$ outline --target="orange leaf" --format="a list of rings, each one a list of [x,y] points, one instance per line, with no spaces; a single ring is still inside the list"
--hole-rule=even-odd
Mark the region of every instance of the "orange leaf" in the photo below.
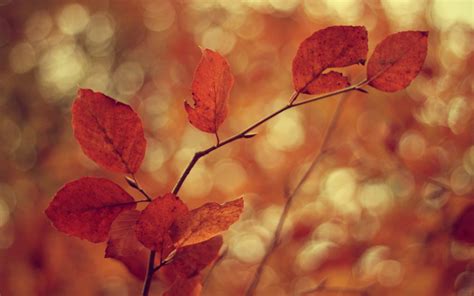
[[[149,251],[149,250],[142,245],[137,239],[135,233],[135,225],[139,217],[141,211],[133,210],[129,210],[121,213],[111,225],[110,234],[105,253],[105,258],[113,258],[123,263],[131,273],[141,280],[145,280]]]
[[[131,107],[125,104],[119,102],[101,93],[86,89],[79,89],[77,96],[72,109],[72,124],[75,136],[85,154],[94,161],[106,169],[117,172],[133,174],[138,170],[144,157],[146,149],[146,142],[141,120]]]
[[[163,254],[164,258],[173,248],[173,242],[170,236],[170,227],[172,226],[176,219],[185,216],[188,212],[188,208],[178,197],[171,193],[169,193],[155,199],[142,211],[135,228],[137,239],[146,247]]]
[[[202,57],[195,71],[192,86],[192,92],[194,103],[194,108],[185,101],[185,109],[187,112],[190,123],[202,131],[210,133],[217,133],[218,128],[222,124],[226,117],[228,112],[228,100],[234,81],[229,65],[225,59],[218,53],[205,48],[203,52]]]
[[[301,43],[293,61],[292,74],[293,72],[293,82],[295,90],[302,93],[313,94],[333,91],[348,85],[347,78],[336,72],[338,75],[332,74],[327,75],[322,81],[317,82],[323,71],[329,68],[338,67],[344,67],[360,63],[364,64],[367,56],[368,46],[367,32],[364,26],[333,26],[317,31]]]
[[[169,290],[164,293],[163,296],[197,296],[201,295],[202,286],[201,283],[201,276],[196,276],[191,278],[178,278],[169,289]]]
[[[453,238],[457,240],[465,243],[474,244],[474,203],[465,209],[459,216],[455,222],[452,227],[452,234]]]
[[[377,45],[374,52],[370,58],[367,67],[367,77],[370,82],[369,84],[373,87],[386,92],[394,92],[406,88],[410,83],[419,73],[423,65],[427,54],[428,40],[428,32],[416,31],[406,31],[397,33],[390,35]]]
[[[163,272],[167,277],[169,279],[174,280],[178,277],[187,278],[192,277],[199,274],[199,272],[211,263],[217,256],[223,242],[222,236],[216,236],[206,241],[196,244],[180,248],[175,255],[172,262],[162,268]]]
[[[122,212],[126,210],[134,209],[136,205],[132,197],[118,185],[111,181],[103,178],[84,177],[66,184],[65,186],[58,191],[49,205],[45,212],[56,228],[64,233],[94,242],[101,242],[106,240],[112,223],[117,216]]]
[[[188,245],[196,244],[207,240],[227,230],[230,226],[238,220],[243,210],[244,203],[242,197],[233,201],[227,202],[221,205],[216,203],[207,203],[202,206],[191,211],[189,213],[186,217],[177,221],[176,226],[177,230],[175,234],[175,240],[178,246],[182,247]]]

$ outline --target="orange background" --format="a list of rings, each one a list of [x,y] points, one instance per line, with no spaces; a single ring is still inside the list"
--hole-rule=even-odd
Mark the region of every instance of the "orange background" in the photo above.
[[[87,175],[108,177],[139,198],[120,175],[107,173],[83,155],[71,132],[70,108],[78,87],[95,89],[133,106],[143,119],[149,147],[138,178],[144,188],[154,196],[169,192],[195,151],[214,145],[214,136],[200,132],[188,123],[182,101],[191,99],[190,89],[193,72],[200,58],[200,47],[216,50],[228,59],[236,79],[230,100],[230,114],[220,130],[221,139],[232,135],[287,103],[292,92],[291,62],[301,41],[315,31],[331,25],[365,25],[369,33],[369,57],[376,44],[390,33],[406,30],[429,30],[429,52],[422,72],[406,90],[388,94],[367,87],[369,94],[350,93],[329,147],[332,152],[325,156],[295,200],[283,233],[283,239],[265,270],[257,295],[295,295],[316,286],[324,279],[327,287],[367,290],[372,295],[456,295],[468,295],[472,289],[474,248],[450,238],[451,224],[474,197],[473,4],[469,0],[375,1],[218,0],[210,1],[28,1],[0,0],[0,217],[0,295],[138,295],[142,284],[133,278],[119,262],[103,258],[105,244],[94,244],[61,234],[52,227],[43,212],[54,194],[64,183]],[[316,154],[338,99],[332,98],[281,114],[258,129],[258,135],[220,149],[198,162],[179,194],[192,209],[208,201],[224,202],[243,195],[246,203],[244,215],[224,236],[227,253],[205,280],[203,295],[242,295],[272,237],[288,188],[293,188]],[[366,77],[363,65],[344,69],[354,83]],[[151,294],[159,294],[164,287],[155,281]]]

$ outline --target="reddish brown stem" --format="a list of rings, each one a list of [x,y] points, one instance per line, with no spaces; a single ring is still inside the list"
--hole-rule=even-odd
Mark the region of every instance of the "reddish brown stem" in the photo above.
[[[366,84],[366,80],[365,80],[343,89],[321,95],[295,103],[295,101],[299,94],[297,93],[292,95],[288,104],[251,125],[242,131],[204,150],[196,152],[178,180],[172,191],[173,194],[177,195],[183,184],[195,165],[201,158],[214,151],[237,140],[245,138],[250,138],[254,136],[254,134],[251,135],[247,134],[259,126],[285,111],[293,108],[328,98],[341,94],[360,89],[364,85]],[[152,280],[154,269],[154,260],[149,260],[148,264],[147,273],[144,284],[142,296],[148,296],[149,289]],[[150,251],[150,258],[155,256],[155,251]],[[291,204],[291,200],[287,207],[289,208]]]

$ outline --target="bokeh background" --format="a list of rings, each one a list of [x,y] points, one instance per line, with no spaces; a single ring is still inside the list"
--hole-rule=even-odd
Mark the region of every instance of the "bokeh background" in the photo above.
[[[364,1],[232,0],[174,1],[159,0],[59,1],[0,0],[0,295],[138,295],[142,284],[133,278],[119,262],[103,258],[105,245],[86,242],[57,232],[43,214],[53,195],[64,183],[86,175],[109,177],[138,197],[120,175],[106,173],[83,155],[71,132],[70,108],[78,87],[91,88],[132,105],[143,118],[148,142],[147,156],[137,177],[145,189],[155,196],[169,192],[194,152],[214,144],[214,137],[199,131],[188,124],[182,101],[189,100],[192,75],[200,57],[200,47],[215,49],[228,59],[236,79],[230,102],[230,113],[220,132],[221,139],[231,135],[285,104],[292,92],[291,61],[300,42],[314,31],[332,25],[364,25],[369,31],[369,54],[386,35],[403,30],[429,30],[429,52],[423,71],[407,89],[390,95],[370,88],[368,94],[354,93],[348,97],[327,154],[296,198],[284,229],[282,241],[266,268],[256,295],[296,295],[325,281],[326,286],[378,295],[472,295],[474,283],[474,247],[451,239],[451,225],[462,210],[474,201],[473,1],[467,0],[402,0]],[[205,281],[204,295],[242,295],[272,238],[288,189],[294,186],[315,156],[338,99],[333,98],[284,113],[259,129],[256,137],[234,143],[206,157],[194,168],[179,196],[193,208],[207,201],[223,202],[244,195],[246,204],[243,218],[225,234],[226,254]],[[365,67],[354,66],[344,69],[354,83],[365,77]],[[319,291],[313,295],[345,295],[348,291],[331,292]],[[159,294],[163,287],[155,281],[152,293]]]

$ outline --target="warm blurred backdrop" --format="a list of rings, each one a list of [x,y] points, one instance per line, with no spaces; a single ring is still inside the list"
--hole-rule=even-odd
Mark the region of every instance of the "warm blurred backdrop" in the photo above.
[[[406,90],[387,94],[368,87],[369,94],[354,93],[349,96],[333,138],[330,150],[296,199],[284,229],[284,237],[265,270],[257,295],[297,295],[325,280],[327,286],[357,290],[314,295],[357,295],[358,288],[373,295],[474,295],[474,247],[451,239],[450,225],[474,197],[474,125],[473,74],[474,17],[472,0],[365,0],[242,0],[167,1],[163,0],[59,1],[0,0],[0,215],[0,295],[138,295],[142,284],[133,278],[119,262],[103,258],[105,244],[95,245],[57,232],[44,215],[44,209],[62,184],[86,175],[107,176],[128,189],[122,175],[107,173],[84,156],[73,136],[70,124],[70,108],[78,87],[91,88],[132,105],[144,120],[149,149],[138,177],[144,188],[154,195],[169,192],[194,152],[212,145],[215,139],[188,124],[182,101],[189,100],[192,75],[200,57],[200,47],[215,49],[229,60],[236,80],[230,101],[230,113],[219,134],[224,139],[285,104],[292,92],[291,63],[299,43],[313,32],[331,25],[363,24],[369,32],[369,54],[387,34],[404,30],[429,30],[429,53],[422,72]],[[207,201],[223,202],[244,195],[246,205],[244,216],[224,235],[228,252],[205,281],[204,295],[242,295],[270,241],[284,203],[284,193],[296,183],[316,153],[338,98],[333,98],[284,113],[260,128],[256,137],[234,143],[205,158],[194,168],[179,196],[193,208]],[[354,83],[365,77],[364,66],[353,66],[345,69]],[[154,282],[152,294],[159,294],[162,287]]]

